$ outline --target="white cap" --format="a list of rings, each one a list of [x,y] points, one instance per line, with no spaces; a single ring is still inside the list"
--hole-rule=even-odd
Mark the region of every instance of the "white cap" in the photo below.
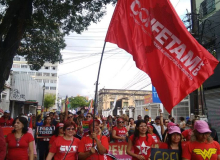
[[[10,111],[9,110],[5,110],[4,113],[10,113]]]

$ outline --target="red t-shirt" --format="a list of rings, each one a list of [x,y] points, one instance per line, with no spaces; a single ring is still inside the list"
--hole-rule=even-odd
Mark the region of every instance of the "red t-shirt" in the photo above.
[[[154,132],[153,134],[148,134],[153,138],[154,142],[155,143],[159,143],[160,139]]]
[[[121,137],[126,137],[127,130],[124,126],[122,129],[117,128],[119,127],[115,127],[112,129],[116,131],[116,136]],[[117,139],[115,139],[115,142],[120,142],[118,143],[122,142],[125,142],[125,140]]]
[[[82,152],[86,152],[91,150],[93,143],[93,139],[90,138],[89,135],[87,136],[82,138],[80,142],[78,151],[79,153]],[[91,155],[91,156],[86,159],[87,160],[104,160],[107,158],[103,155],[99,155],[96,151],[96,153]],[[102,145],[107,149],[107,153],[109,148],[108,138],[105,136],[100,137],[100,135],[97,135],[98,140],[99,139],[101,138],[101,140],[100,140]],[[95,140],[94,143],[96,143]]]
[[[0,126],[4,127],[5,126],[12,126],[13,124],[13,120],[14,122],[13,118],[11,118],[6,121],[5,121],[4,117],[1,117],[0,120]]]
[[[146,137],[139,137],[136,141],[135,139],[135,144],[133,145],[134,149],[134,153],[137,154],[142,155],[144,156],[146,160],[148,159],[151,153],[151,146],[154,142],[154,141],[151,135],[148,134],[147,137],[148,135],[148,139],[146,142]],[[132,135],[128,138],[133,142],[134,135]],[[137,159],[133,157],[132,160],[137,160]]]
[[[57,137],[51,147],[49,152],[54,153],[55,153],[54,158],[54,160],[62,160],[64,157],[69,148],[70,145],[72,141],[70,140],[65,140],[64,137],[58,136],[60,137]],[[80,141],[78,138],[74,138],[74,140],[68,153],[66,156],[65,160],[76,160],[77,158],[77,154],[78,148]]]
[[[29,133],[24,134],[21,138],[19,142],[19,147],[17,147],[17,144],[15,136],[13,133],[9,133],[11,134],[8,134],[6,138],[6,142],[8,145],[8,149],[7,160],[28,160],[28,151],[29,143],[33,141],[34,141],[34,140],[33,136]]]
[[[61,136],[57,136],[53,135],[50,139],[49,144],[51,144],[52,145],[55,140],[59,137],[63,137]]]
[[[159,148],[162,149],[172,149],[170,148],[169,148],[167,143],[163,142],[160,142],[159,144]],[[187,146],[188,141],[185,141],[181,142],[181,145],[182,149],[185,148],[186,144]]]
[[[190,129],[186,129],[188,130],[184,130],[182,133],[183,137],[186,138],[186,141],[190,141],[191,136],[193,133],[194,132]]]
[[[200,143],[196,141],[194,142],[189,142],[183,150],[182,157],[191,160],[217,160],[218,155],[220,155],[220,146],[218,142],[214,141],[210,143],[204,142],[205,143]]]

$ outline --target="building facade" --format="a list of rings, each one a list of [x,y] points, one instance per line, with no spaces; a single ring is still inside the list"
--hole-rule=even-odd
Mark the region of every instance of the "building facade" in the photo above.
[[[196,6],[200,21],[199,22],[199,39],[201,44],[214,56],[220,61],[220,29],[220,0],[196,0]],[[208,120],[211,124],[213,128],[215,128],[218,134],[219,137],[220,135],[220,106],[219,108],[220,100],[220,65],[219,63],[215,70],[213,75],[205,81],[203,85],[204,99],[204,106],[202,109],[203,114],[207,115]]]
[[[57,97],[58,97],[58,63],[53,64],[49,63],[46,62],[41,68],[41,69],[37,71],[33,70],[30,69],[30,67],[24,57],[19,56],[15,56],[14,59],[12,69],[14,74],[27,74],[31,76],[34,79],[42,86],[45,84],[45,94],[55,94],[57,99]],[[52,108],[54,109],[57,109],[57,104]],[[56,101],[56,102],[57,103],[57,100]]]
[[[103,116],[108,116],[109,114],[114,115],[126,114],[130,117],[132,117],[134,116],[134,112],[135,106],[140,104],[144,103],[144,100],[145,96],[151,94],[151,91],[139,90],[140,91],[134,90],[129,90],[111,89],[101,89],[100,91],[99,89],[98,102],[98,109],[99,113],[105,115]],[[109,113],[111,109],[112,109],[114,105],[114,101],[116,101],[116,104],[114,109],[112,113]]]

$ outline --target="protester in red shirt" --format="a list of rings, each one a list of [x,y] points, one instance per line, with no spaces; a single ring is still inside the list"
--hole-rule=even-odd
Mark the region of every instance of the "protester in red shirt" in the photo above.
[[[6,144],[3,132],[2,128],[0,126],[0,145],[1,143],[0,148],[0,160],[4,160],[6,153]]]
[[[128,141],[127,152],[128,155],[132,156],[132,160],[148,160],[149,156],[150,158],[151,151],[151,147],[154,142],[154,141],[151,135],[148,134],[148,131],[146,121],[142,120],[138,120],[136,123],[136,126],[135,131],[133,135],[129,137]],[[134,148],[134,152],[132,151],[132,147]]]
[[[49,144],[49,148],[51,148],[51,146],[56,139],[56,138],[61,137],[65,136],[64,135],[63,129],[64,125],[63,123],[58,123],[56,126],[56,128],[54,132],[52,137],[50,139]]]
[[[179,127],[177,126],[171,126],[173,125],[169,126],[168,127],[166,142],[159,143],[159,148],[162,149],[168,149],[179,150],[179,159],[181,159],[182,150],[182,146],[181,139],[182,141],[181,131]]]
[[[10,117],[10,111],[9,110],[5,110],[4,113],[4,114],[0,119],[0,126],[3,126],[1,127],[6,126],[12,126],[13,124],[13,120],[14,122],[13,118]]]
[[[117,126],[113,128],[112,135],[112,136],[115,141],[116,142],[120,143],[121,142],[125,142],[126,140],[126,136],[128,136],[128,132],[127,130],[124,126],[124,120],[122,118],[118,118],[117,121]]]
[[[183,152],[182,156],[183,160],[220,160],[220,146],[218,142],[214,141],[210,135],[211,131],[208,126],[207,122],[206,122],[202,120],[196,120],[194,126],[194,130],[192,136],[191,134],[191,139],[188,143],[184,149],[183,147]]]
[[[153,126],[151,125],[147,125],[149,135],[151,135],[152,139],[153,137],[154,143],[159,143],[160,142],[160,138],[154,133],[153,132]],[[147,122],[146,119],[145,121]]]
[[[79,139],[74,137],[74,136],[76,129],[76,124],[73,122],[65,122],[63,129],[64,131],[64,136],[57,137],[55,141],[54,142],[51,147],[48,155],[46,159],[47,160],[52,160],[53,156],[54,158],[54,160],[77,160],[77,156],[78,148],[80,141]]]
[[[28,131],[28,122],[26,118],[22,117],[18,117],[13,121],[14,129],[12,132],[13,133],[8,134],[6,138],[7,148],[7,160],[33,160],[34,158],[34,148],[33,146],[34,140],[33,136],[29,133],[27,133]],[[28,151],[29,149],[29,153]]]
[[[193,135],[194,124],[196,120],[197,119],[193,119],[192,121],[192,125],[190,129],[184,130],[182,133],[183,138],[187,141],[190,141],[191,137],[192,133]]]
[[[107,158],[104,154],[108,153],[109,145],[108,140],[109,139],[105,136],[98,135],[99,131],[100,131],[99,127],[100,121],[98,120],[94,120],[94,133],[93,130],[93,120],[89,121],[89,131],[90,129],[89,135],[83,137],[79,145],[79,149],[78,150],[79,154],[78,156],[79,160],[104,160]],[[93,144],[93,138],[94,140],[94,147]]]

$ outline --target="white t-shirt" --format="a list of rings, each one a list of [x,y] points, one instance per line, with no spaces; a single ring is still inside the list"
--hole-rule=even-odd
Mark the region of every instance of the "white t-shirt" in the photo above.
[[[160,137],[160,139],[162,139],[161,128],[161,126],[159,125],[153,124],[153,125],[157,131]]]

